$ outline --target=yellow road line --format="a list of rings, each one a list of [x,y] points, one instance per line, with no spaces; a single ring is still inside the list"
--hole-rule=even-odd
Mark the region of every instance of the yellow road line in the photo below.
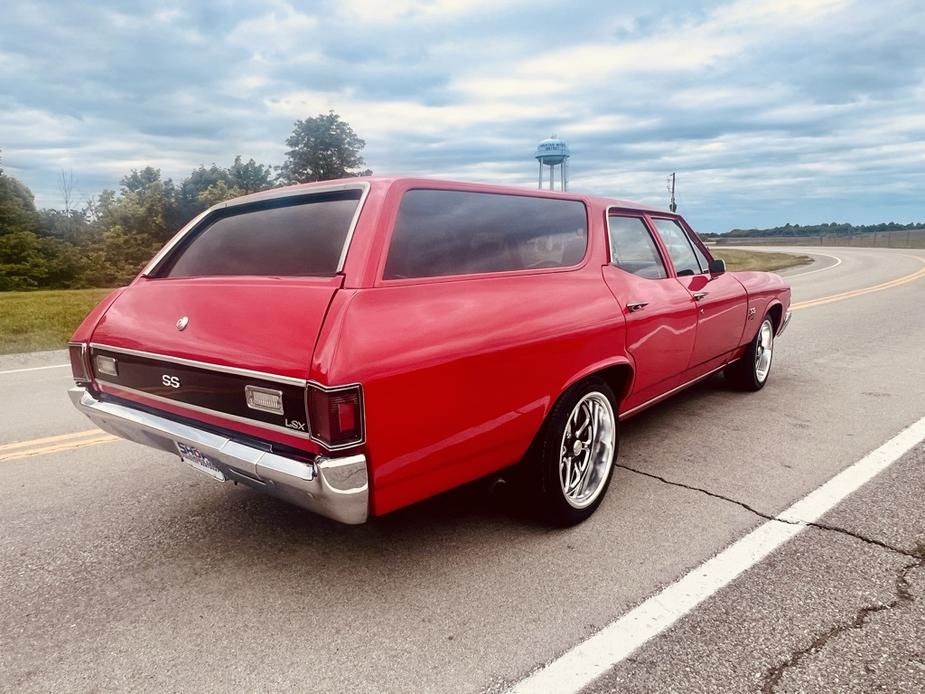
[[[52,445],[28,448],[5,454],[0,454],[0,462],[7,462],[37,455],[53,453],[81,448],[119,440],[117,437],[98,431],[97,437],[75,439],[70,441],[58,443]]]
[[[98,429],[92,429],[79,432],[45,437],[29,440],[10,443],[0,445],[0,451],[2,451],[34,446],[42,444],[74,439],[85,438],[89,436],[96,436],[102,432]]]
[[[917,271],[890,281],[869,287],[844,292],[811,300],[804,301],[791,305],[790,310],[799,310],[805,308],[813,307],[860,296],[879,291],[896,287],[916,280],[925,276],[925,266]],[[925,260],[920,260],[925,264]]]

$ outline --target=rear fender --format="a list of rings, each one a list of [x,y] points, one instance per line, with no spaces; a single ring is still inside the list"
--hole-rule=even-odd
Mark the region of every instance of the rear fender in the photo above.
[[[100,301],[83,320],[72,335],[70,342],[89,342],[96,327],[100,320],[116,300],[127,287],[122,287],[114,290]]]

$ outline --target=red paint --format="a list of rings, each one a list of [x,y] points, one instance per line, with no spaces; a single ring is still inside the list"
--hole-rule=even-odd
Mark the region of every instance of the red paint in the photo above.
[[[769,273],[730,273],[677,278],[668,261],[669,278],[657,280],[641,278],[610,265],[606,218],[609,207],[644,217],[657,211],[629,203],[582,195],[417,179],[373,178],[341,275],[328,279],[278,278],[137,279],[122,294],[101,304],[75,334],[74,338],[311,380],[326,386],[362,384],[366,442],[360,448],[369,459],[372,513],[379,515],[516,463],[523,456],[555,400],[571,384],[606,367],[622,368],[628,379],[622,388],[619,412],[627,412],[734,358],[753,337],[765,312],[778,303],[784,313],[789,307],[789,289],[781,278]],[[565,198],[584,202],[588,213],[589,249],[576,267],[421,279],[381,280],[391,232],[403,191],[422,187]],[[285,434],[236,424],[244,432],[316,453],[320,446]],[[228,423],[174,406],[148,402],[153,406],[214,424]],[[353,410],[336,408],[341,427],[350,427]],[[181,315],[189,315],[189,327],[179,332],[174,324]],[[627,303],[647,302],[644,310],[630,312]],[[693,295],[704,290],[708,296],[696,302]],[[747,319],[748,308],[756,308],[755,319]],[[681,217],[657,212],[683,224]]]

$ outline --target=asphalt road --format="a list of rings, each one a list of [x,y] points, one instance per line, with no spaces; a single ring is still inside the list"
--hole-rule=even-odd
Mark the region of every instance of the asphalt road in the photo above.
[[[717,376],[622,424],[620,468],[604,503],[589,522],[569,530],[547,530],[510,511],[505,489],[474,485],[361,526],[345,527],[245,489],[216,483],[169,456],[95,434],[34,441],[91,429],[67,401],[68,368],[17,371],[62,363],[61,352],[0,358],[0,639],[0,691],[156,691],[471,692],[505,690],[704,562],[798,500],[925,415],[925,277],[892,283],[922,270],[925,252],[851,248],[799,249],[818,261],[790,272],[797,309],[787,333],[778,341],[769,385],[757,395],[731,392]],[[589,685],[588,691],[925,691],[925,508],[925,447],[920,445],[824,517],[825,530],[809,527]]]

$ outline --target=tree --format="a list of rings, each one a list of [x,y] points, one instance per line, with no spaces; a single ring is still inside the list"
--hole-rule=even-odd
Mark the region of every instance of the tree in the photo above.
[[[232,165],[226,169],[218,166],[214,163],[208,168],[202,165],[191,172],[190,176],[183,180],[178,189],[178,214],[184,223],[213,204],[241,195],[260,191],[273,187],[273,168],[268,165],[257,164],[253,158],[244,163],[241,156],[237,154]]]
[[[198,200],[202,207],[205,209],[221,202],[244,195],[247,191],[241,189],[234,186],[230,186],[224,181],[218,181],[207,188],[198,195]]]
[[[0,235],[20,231],[36,231],[39,225],[39,219],[31,190],[18,180],[10,176],[0,174]]]
[[[232,165],[227,171],[227,182],[231,187],[240,190],[245,194],[261,191],[273,187],[272,176],[272,166],[257,164],[253,158],[249,159],[246,163],[242,162],[242,156],[237,154]]]
[[[47,287],[67,287],[72,286],[79,271],[81,260],[74,246],[58,239],[40,237],[30,231],[14,231],[0,236],[0,291],[19,290]]]
[[[279,179],[285,183],[301,183],[366,175],[370,175],[372,171],[360,169],[366,165],[360,154],[366,143],[356,134],[352,128],[332,111],[313,118],[296,121],[292,134],[286,141],[288,148],[285,162],[280,168]]]
[[[98,210],[103,228],[109,228],[119,225],[129,233],[141,234],[154,242],[163,243],[170,239],[186,220],[179,215],[177,202],[178,192],[171,179],[162,180],[160,170],[149,166],[141,170],[134,170],[122,179],[119,197],[110,191],[104,191],[99,195]]]

